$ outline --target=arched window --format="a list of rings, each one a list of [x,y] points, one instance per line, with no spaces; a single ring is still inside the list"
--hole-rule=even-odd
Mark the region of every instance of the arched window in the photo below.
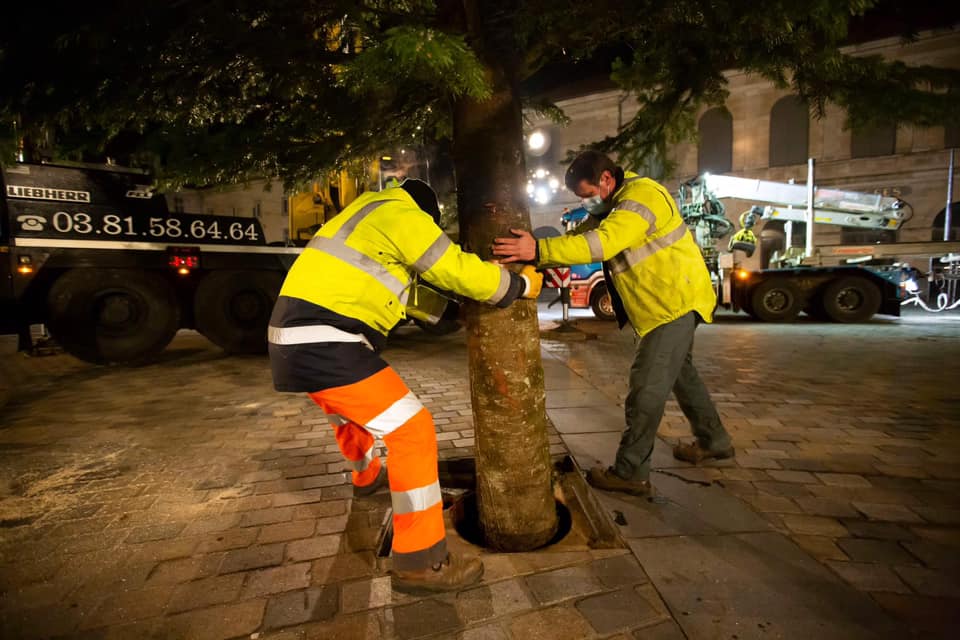
[[[717,107],[706,111],[700,119],[698,126],[699,139],[698,156],[698,173],[710,172],[719,173],[729,172],[732,168],[733,124],[732,116],[725,107]]]
[[[805,163],[808,157],[809,125],[809,114],[808,105],[796,96],[786,96],[775,103],[771,111],[770,120],[769,153],[769,166],[781,166]]]
[[[955,241],[960,239],[960,201],[951,203],[951,231],[949,240]],[[944,207],[937,215],[933,221],[931,239],[935,241],[940,241],[944,239],[944,230],[946,214],[946,210]]]
[[[859,158],[890,155],[895,154],[896,132],[896,123],[872,125],[853,129],[851,139],[851,158]]]

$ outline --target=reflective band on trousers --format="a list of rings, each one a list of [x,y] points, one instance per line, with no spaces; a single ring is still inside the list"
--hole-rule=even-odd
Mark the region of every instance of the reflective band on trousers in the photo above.
[[[389,434],[407,422],[424,407],[412,391],[395,402],[387,409],[363,425],[368,430],[381,435]]]
[[[689,232],[685,224],[681,225],[666,235],[651,241],[639,247],[628,249],[620,253],[609,261],[610,273],[616,274],[628,271],[634,266],[657,252],[674,244],[680,240]]]
[[[380,263],[357,250],[347,246],[337,239],[316,236],[307,244],[307,248],[322,251],[339,259],[363,271],[375,279],[395,295],[399,297],[408,286],[391,273]]]
[[[348,461],[352,469],[358,472],[361,472],[367,469],[375,456],[375,447],[371,446],[365,453],[362,459],[354,461]]]
[[[423,511],[443,501],[439,482],[435,480],[432,484],[412,490],[400,492],[391,492],[392,504],[394,515],[401,515],[416,512]]]
[[[282,328],[280,327],[268,326],[268,342],[277,345],[287,345],[332,342],[358,342],[372,350],[373,348],[369,341],[363,335],[350,333],[328,325],[309,325],[311,326],[289,327]]]

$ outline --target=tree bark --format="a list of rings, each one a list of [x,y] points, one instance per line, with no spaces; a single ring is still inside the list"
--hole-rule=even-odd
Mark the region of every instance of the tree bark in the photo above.
[[[505,310],[470,302],[465,310],[472,401],[476,439],[477,492],[480,518],[487,546],[504,551],[532,550],[548,542],[557,530],[557,514],[552,489],[552,473],[546,424],[545,397],[536,302],[522,299]],[[506,56],[499,63],[486,61],[494,92],[488,100],[460,99],[454,106],[454,147],[461,240],[467,249],[486,259],[492,258],[491,247],[493,238],[509,234],[509,227],[530,229],[523,148],[521,109],[515,86],[505,64]]]

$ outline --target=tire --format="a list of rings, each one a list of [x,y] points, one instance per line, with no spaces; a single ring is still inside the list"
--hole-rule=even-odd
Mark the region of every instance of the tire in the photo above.
[[[274,271],[218,271],[207,274],[199,284],[194,297],[194,307],[197,330],[212,342],[229,353],[240,354],[264,353],[267,349],[267,330],[271,314],[283,281],[282,273]]]
[[[51,334],[64,350],[82,360],[98,364],[138,364],[154,358],[171,342],[180,325],[180,306],[173,288],[168,281],[155,273],[116,269],[75,269],[65,273],[54,282],[47,297],[47,325]]]
[[[773,277],[758,283],[751,292],[750,301],[751,315],[760,320],[767,322],[790,322],[796,319],[804,305],[800,292],[797,286],[788,279],[780,277]]]
[[[869,319],[879,310],[881,303],[881,291],[875,284],[864,278],[853,276],[846,276],[828,283],[823,290],[822,300],[821,304],[827,317],[835,322],[850,323],[863,322]]]
[[[616,314],[613,307],[612,299],[605,283],[600,283],[595,286],[590,295],[590,304],[593,312],[597,318],[604,320],[616,320]]]

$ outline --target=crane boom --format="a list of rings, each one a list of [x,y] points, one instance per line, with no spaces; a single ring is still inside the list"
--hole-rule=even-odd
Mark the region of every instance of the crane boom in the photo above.
[[[876,194],[819,187],[815,187],[813,197],[814,218],[816,222],[843,226],[882,229],[898,229],[908,218],[905,203],[898,198]],[[703,188],[715,199],[734,198],[780,206],[766,206],[762,218],[804,222],[807,203],[807,186],[722,175],[704,174],[701,178]]]

